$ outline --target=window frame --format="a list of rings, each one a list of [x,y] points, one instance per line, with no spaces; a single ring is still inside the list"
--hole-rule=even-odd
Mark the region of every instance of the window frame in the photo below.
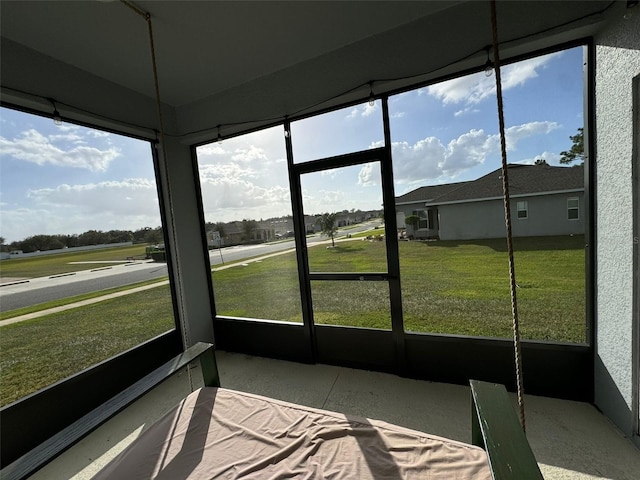
[[[580,214],[579,210],[580,204],[579,197],[575,196],[573,197],[568,197],[567,200],[567,220],[570,221],[575,221],[580,220]],[[577,203],[578,204],[574,207],[569,205],[571,201],[576,201]],[[576,212],[576,216],[572,218],[571,213],[575,211]]]
[[[529,218],[528,214],[529,212],[528,201],[526,200],[518,200],[516,203],[516,216],[518,220],[525,220]],[[524,212],[524,216],[521,216],[521,212]],[[521,205],[525,207],[521,209]]]

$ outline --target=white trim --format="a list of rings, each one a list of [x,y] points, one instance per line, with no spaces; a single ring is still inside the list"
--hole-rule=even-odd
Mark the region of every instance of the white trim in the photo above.
[[[520,220],[528,219],[528,213],[529,209],[527,200],[522,200],[517,202],[516,203],[516,217],[519,221]],[[520,209],[518,204],[521,204],[519,203],[524,203],[524,209]],[[521,211],[525,212],[525,216],[521,217],[520,214]]]
[[[510,199],[517,198],[522,198],[542,196],[562,194],[565,193],[575,193],[584,192],[584,188],[578,188],[580,189],[575,189],[552,191],[532,193],[512,195],[510,195]],[[503,200],[503,196],[496,196],[494,197],[489,197],[445,202],[431,203],[425,203],[425,207],[433,206],[446,205],[468,203],[480,202],[484,201]],[[417,203],[416,201],[411,203]]]
[[[567,220],[570,221],[575,221],[580,220],[580,202],[579,197],[569,197],[565,200],[567,200]],[[570,218],[569,213],[572,210],[577,210],[578,217],[574,218]],[[571,200],[577,200],[578,204],[577,207],[569,207],[569,201]]]

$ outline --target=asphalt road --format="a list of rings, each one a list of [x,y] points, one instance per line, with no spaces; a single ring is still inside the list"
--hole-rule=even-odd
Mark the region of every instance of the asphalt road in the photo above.
[[[73,275],[32,279],[27,283],[12,285],[7,285],[0,287],[0,311],[6,311],[56,300],[73,296],[160,278],[168,274],[166,264],[151,262],[140,262],[135,264],[117,265],[102,267],[98,265],[92,265],[85,270],[79,271]],[[220,265],[223,261],[229,263],[252,257],[265,255],[295,248],[294,242],[292,238],[288,241],[266,244],[228,247],[210,251],[210,261],[212,266]],[[372,228],[372,224],[366,224],[347,230],[339,231],[338,235],[343,235],[347,233],[356,233]],[[325,236],[314,235],[306,238],[309,245],[327,240]]]

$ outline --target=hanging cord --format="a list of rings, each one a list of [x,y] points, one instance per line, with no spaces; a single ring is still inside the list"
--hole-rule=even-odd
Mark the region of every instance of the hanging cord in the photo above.
[[[496,88],[500,135],[502,163],[502,178],[505,218],[510,275],[510,284],[513,324],[513,334],[517,388],[517,395],[520,420],[523,430],[526,431],[523,386],[521,349],[516,289],[516,280],[512,238],[510,204],[505,129],[500,67],[496,6],[496,0],[490,0],[494,59],[494,67],[496,75]]]
[[[169,177],[169,171],[166,148],[164,122],[163,118],[158,75],[155,47],[152,23],[150,13],[144,11],[127,0],[119,0],[125,5],[130,8],[136,13],[145,19],[148,29],[150,47],[157,109],[160,128],[160,141],[162,153],[162,162],[166,185],[167,197],[169,205],[170,215],[170,227],[173,239],[177,243],[175,219],[175,213],[173,209],[173,200]],[[176,266],[175,273],[177,282],[179,286],[177,292],[179,297],[178,308],[182,327],[183,339],[183,347],[186,349],[190,344],[184,309],[184,302],[181,285],[181,275],[179,255],[175,255]],[[194,391],[194,386],[190,368],[187,368],[188,377],[191,391]]]

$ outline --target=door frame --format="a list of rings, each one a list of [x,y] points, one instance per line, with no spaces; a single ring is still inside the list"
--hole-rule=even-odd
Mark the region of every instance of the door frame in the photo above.
[[[306,342],[311,346],[313,362],[349,364],[355,366],[364,365],[373,361],[382,369],[402,374],[406,368],[398,244],[396,218],[388,108],[387,98],[382,99],[385,143],[383,147],[314,160],[302,163],[294,163],[290,122],[285,122],[285,136],[294,226],[296,232],[306,232],[302,198],[301,175],[376,162],[380,164],[387,259],[387,272],[311,273],[309,268],[306,234],[295,236],[303,321]],[[350,327],[315,325],[311,289],[311,280],[346,281],[386,281],[389,287],[389,303],[391,323],[391,331]]]

